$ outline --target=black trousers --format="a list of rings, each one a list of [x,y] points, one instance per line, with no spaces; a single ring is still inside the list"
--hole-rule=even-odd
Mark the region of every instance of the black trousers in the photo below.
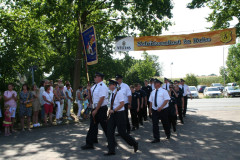
[[[183,121],[183,112],[182,105],[177,105],[178,110],[179,120]]]
[[[137,109],[130,109],[131,116],[132,126],[138,128],[139,128],[139,124],[138,119]]]
[[[142,111],[143,115],[143,118],[146,119],[147,117],[147,107],[148,109],[147,105],[144,104],[143,107],[143,113]]]
[[[108,107],[106,106],[102,106],[98,111],[96,115],[95,116],[95,124],[93,120],[92,114],[91,113],[90,120],[90,127],[87,134],[86,140],[86,144],[91,145],[93,145],[94,141],[97,140],[98,128],[99,122],[107,138],[107,113]],[[94,111],[94,110],[95,109],[91,110]]]
[[[127,132],[130,132],[130,127],[131,129],[128,116],[128,104],[127,102],[124,106],[125,110],[124,110],[126,118],[126,128]]]
[[[170,136],[171,132],[170,134],[170,131],[169,116],[168,109],[167,107],[166,109],[164,109],[159,112],[157,110],[153,110],[152,108],[152,115],[153,131],[153,135],[154,139],[160,139],[159,126],[159,121],[160,119],[163,126],[165,133],[166,136]]]
[[[186,115],[187,107],[188,100],[188,96],[184,96],[184,104],[183,115],[185,116]]]
[[[142,109],[140,104],[139,112],[137,112],[138,116],[138,121],[139,123],[143,123],[143,107]]]
[[[126,119],[125,112],[123,111],[118,111],[118,112],[111,114],[110,117],[107,122],[107,133],[108,137],[107,138],[108,142],[108,146],[109,152],[115,152],[115,130],[117,126],[118,132],[123,139],[131,146],[135,145],[137,143],[134,138],[129,135],[126,131]]]
[[[170,129],[171,127],[176,128],[177,115],[173,115],[169,114],[169,119]]]

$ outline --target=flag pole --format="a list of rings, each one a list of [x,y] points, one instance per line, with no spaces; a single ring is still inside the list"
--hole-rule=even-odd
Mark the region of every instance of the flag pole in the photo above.
[[[79,20],[80,29],[82,42],[84,55],[85,55],[85,67],[87,79],[88,85],[90,85],[89,75],[87,62],[87,58],[86,51],[83,38],[82,33],[82,29],[81,20]]]
[[[85,56],[85,64],[86,74],[87,78],[88,86],[90,86],[89,74],[88,69],[87,59],[86,50],[83,37],[82,32],[82,30],[81,19],[79,19],[80,30],[81,34],[82,43],[83,47],[83,51]],[[91,89],[88,89],[90,106],[91,105],[93,105],[93,102],[91,93]],[[93,122],[96,123],[95,118],[93,115]]]

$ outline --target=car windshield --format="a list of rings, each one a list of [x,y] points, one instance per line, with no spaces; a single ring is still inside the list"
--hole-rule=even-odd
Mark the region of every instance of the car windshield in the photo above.
[[[219,91],[219,89],[217,88],[208,88],[208,91]]]
[[[192,91],[197,91],[195,87],[189,87],[189,90]]]
[[[213,86],[222,86],[222,85],[218,83],[214,83],[216,84],[213,84]]]

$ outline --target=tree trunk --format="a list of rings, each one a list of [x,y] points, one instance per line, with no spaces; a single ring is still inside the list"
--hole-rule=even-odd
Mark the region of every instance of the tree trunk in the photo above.
[[[81,60],[84,60],[82,59],[83,49],[83,44],[81,36],[81,32],[80,27],[79,25],[79,32],[78,45],[77,52],[75,60],[74,74],[73,85],[73,89],[74,91],[73,96],[75,96],[76,91],[78,88],[80,84],[80,80],[81,66]]]

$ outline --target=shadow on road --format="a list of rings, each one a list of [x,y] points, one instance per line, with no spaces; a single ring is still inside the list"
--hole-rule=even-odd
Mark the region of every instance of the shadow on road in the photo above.
[[[103,156],[104,152],[107,152],[107,144],[106,139],[102,131],[99,132],[99,144],[95,144],[95,150],[81,150],[80,147],[84,144],[89,122],[60,126],[49,128],[34,129],[32,132],[19,132],[10,137],[6,137],[0,136],[0,159],[42,159],[46,160],[51,159],[88,159],[92,160],[101,159],[158,159],[178,159],[182,160],[191,159],[195,160],[198,159],[219,159],[229,160],[240,159],[240,154],[239,150],[240,142],[240,127],[239,123],[232,121],[222,121],[193,113],[191,113],[185,120],[185,125],[178,124],[177,133],[172,133],[171,140],[166,140],[161,126],[160,128],[161,142],[157,144],[151,144],[152,136],[152,126],[150,121],[145,122],[143,127],[136,131],[131,133],[139,142],[139,152],[133,154],[133,149],[129,146],[119,137],[117,137],[118,146],[116,150],[116,156],[108,157],[107,158]]]

